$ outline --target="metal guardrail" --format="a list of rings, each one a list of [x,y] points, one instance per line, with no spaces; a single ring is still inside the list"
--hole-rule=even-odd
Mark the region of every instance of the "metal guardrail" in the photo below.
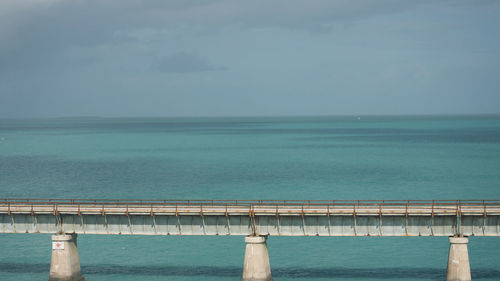
[[[163,206],[170,206],[174,205],[183,206],[271,206],[291,206],[298,207],[302,206],[306,207],[313,206],[319,207],[336,206],[342,206],[346,207],[353,206],[359,207],[392,206],[424,207],[427,206],[431,207],[446,206],[500,206],[500,199],[487,199],[483,200],[479,199],[467,200],[240,200],[236,199],[232,200],[227,199],[217,200],[196,199],[194,200],[162,200],[112,199],[70,199],[66,198],[50,199],[26,198],[6,198],[0,200],[0,204],[7,205],[77,205],[85,206],[106,205],[106,206],[113,205],[121,206],[126,205]]]
[[[189,213],[198,213],[202,216],[207,213],[215,214],[223,210],[227,216],[229,212],[242,214],[247,212],[249,217],[255,217],[256,212],[262,215],[268,215],[271,209],[277,217],[281,214],[299,214],[303,216],[310,214],[316,215],[325,213],[328,217],[334,214],[351,214],[355,217],[359,214],[372,215],[377,213],[380,217],[384,214],[404,214],[406,218],[409,214],[416,215],[428,214],[433,217],[438,213],[446,215],[455,215],[459,221],[463,212],[467,214],[480,214],[486,217],[489,213],[498,214],[500,210],[500,200],[363,200],[145,200],[123,199],[51,199],[7,198],[0,200],[0,210],[11,216],[11,212],[22,213],[29,209],[31,215],[41,212],[50,212],[57,216],[60,212],[71,212],[75,210],[79,216],[82,212],[98,212],[103,216],[108,213],[123,212],[128,216],[130,210],[134,209],[135,213],[149,210],[150,215],[166,213],[174,209],[176,217],[180,212]]]

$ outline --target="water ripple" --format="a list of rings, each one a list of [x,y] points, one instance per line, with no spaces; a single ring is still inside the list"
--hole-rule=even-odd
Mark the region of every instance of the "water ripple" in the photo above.
[[[337,278],[392,279],[416,278],[434,280],[440,280],[444,279],[445,273],[445,269],[439,268],[406,268],[402,267],[388,268],[348,268],[342,267],[320,268],[282,267],[271,268],[273,276],[277,278]],[[222,277],[234,277],[241,276],[241,267],[205,266],[135,266],[111,265],[86,265],[82,267],[82,274],[111,275],[127,275],[150,276],[199,276]],[[0,263],[0,272],[15,273],[48,273],[50,264]],[[472,276],[474,279],[485,278],[500,279],[500,270],[484,268],[474,268]]]

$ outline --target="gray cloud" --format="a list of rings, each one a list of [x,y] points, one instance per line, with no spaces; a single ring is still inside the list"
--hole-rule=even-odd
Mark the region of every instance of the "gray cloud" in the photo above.
[[[210,71],[217,71],[226,70],[226,68],[221,66],[217,66],[210,63],[205,59],[197,55],[192,54],[184,52],[179,52],[170,56],[164,57],[157,62],[153,64],[152,69],[160,72],[179,73],[201,72]]]
[[[390,0],[353,2],[348,0],[313,0],[309,1],[297,0],[279,0],[271,2],[260,0],[255,1],[207,0],[186,1],[156,0],[143,1],[129,0],[97,0],[75,1],[54,0],[46,1],[29,0],[25,1],[7,0],[0,2],[0,71],[25,70],[41,70],[45,71],[59,67],[67,67],[68,63],[63,56],[66,51],[71,51],[77,48],[89,48],[118,45],[138,43],[145,46],[151,43],[142,41],[136,36],[131,35],[151,32],[158,33],[194,28],[206,32],[216,32],[227,27],[240,28],[260,28],[273,27],[308,30],[329,30],[333,23],[354,20],[384,13],[390,13],[414,7],[414,1],[407,1]],[[214,67],[202,62],[200,58],[176,58],[186,60],[204,71]],[[168,67],[158,66],[165,71],[173,71]],[[130,42],[123,42],[125,37]],[[156,56],[165,56],[161,53]]]
[[[80,0],[0,0],[0,116],[105,115],[237,115],[385,113],[498,112],[498,64],[500,45],[497,27],[499,23],[500,1],[486,0],[405,1],[401,0],[256,0],[252,1],[218,0]],[[203,75],[164,75],[164,73],[199,73]],[[443,101],[453,100],[453,105]]]
[[[405,11],[433,1],[411,1],[389,0],[372,1],[330,0],[284,0],[268,1],[198,0],[194,1],[154,0],[145,1],[127,0],[97,0],[75,1],[54,0],[46,1],[27,0],[20,3],[16,0],[0,1],[0,61],[4,61],[4,66],[19,64],[23,66],[57,56],[61,50],[77,47],[98,46],[123,43],[116,34],[124,35],[143,30],[165,31],[188,27],[192,27],[211,32],[229,27],[248,28],[262,28],[273,27],[314,31],[329,31],[336,25],[381,15]],[[494,5],[498,10],[499,1],[474,1],[474,3]],[[468,3],[468,1],[449,1],[453,3]]]
[[[2,22],[0,33],[3,51],[35,42],[40,48],[55,46],[82,45],[93,45],[113,41],[113,34],[126,30],[151,29],[170,29],[186,26],[201,26],[207,28],[224,27],[229,24],[247,27],[265,27],[274,26],[290,28],[313,29],[335,22],[364,18],[374,15],[395,12],[413,7],[417,1],[380,0],[382,1],[317,0],[305,1],[301,0],[251,1],[216,0],[212,1],[172,1],[98,0],[76,1],[29,1],[24,5],[12,5],[17,1],[10,0],[0,3]]]
[[[65,1],[61,0],[41,1],[25,1],[22,5],[16,0],[0,1],[0,14],[2,21],[0,28],[0,39],[7,50],[6,44],[21,44],[26,40],[34,40],[41,44],[59,45],[72,44],[81,45],[96,44],[111,40],[115,32],[133,29],[166,29],[184,26],[224,27],[228,24],[250,27],[267,27],[274,26],[290,28],[312,29],[338,22],[356,20],[374,16],[398,12],[435,2],[431,0],[418,1],[384,0],[375,1],[365,0],[360,1],[344,0],[282,0],[268,1],[264,0],[246,1],[220,0],[198,0],[194,1],[158,0],[139,1],[133,0],[107,0]],[[444,1],[454,5],[469,3],[474,6],[485,5],[500,6],[499,1],[462,1]],[[7,35],[12,40],[4,40]]]

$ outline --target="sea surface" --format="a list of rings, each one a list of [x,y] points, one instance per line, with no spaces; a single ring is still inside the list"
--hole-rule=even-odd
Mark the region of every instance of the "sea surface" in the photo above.
[[[73,118],[17,120],[0,118],[0,197],[65,198],[201,199],[484,199],[500,199],[500,116],[386,116],[347,117],[225,118]],[[268,244],[273,277],[277,281],[346,280],[444,280],[449,246],[447,237],[269,237]],[[131,236],[79,235],[78,242],[82,272],[88,281],[177,280],[185,281],[240,280],[245,246],[243,236],[190,237],[186,236]],[[0,280],[48,280],[51,246],[50,234],[0,234]],[[470,262],[474,280],[500,280],[500,237],[471,237],[469,245]]]

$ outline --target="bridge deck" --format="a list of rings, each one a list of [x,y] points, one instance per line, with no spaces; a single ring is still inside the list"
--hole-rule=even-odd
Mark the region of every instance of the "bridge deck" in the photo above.
[[[345,236],[356,235],[385,236],[447,236],[456,234],[490,236],[500,236],[500,200],[436,201],[286,201],[260,200],[254,201],[238,200],[112,200],[42,199],[0,199],[0,231],[5,233],[32,232],[52,233],[57,232],[99,234],[192,235],[241,235],[258,234],[262,235],[325,236]]]

